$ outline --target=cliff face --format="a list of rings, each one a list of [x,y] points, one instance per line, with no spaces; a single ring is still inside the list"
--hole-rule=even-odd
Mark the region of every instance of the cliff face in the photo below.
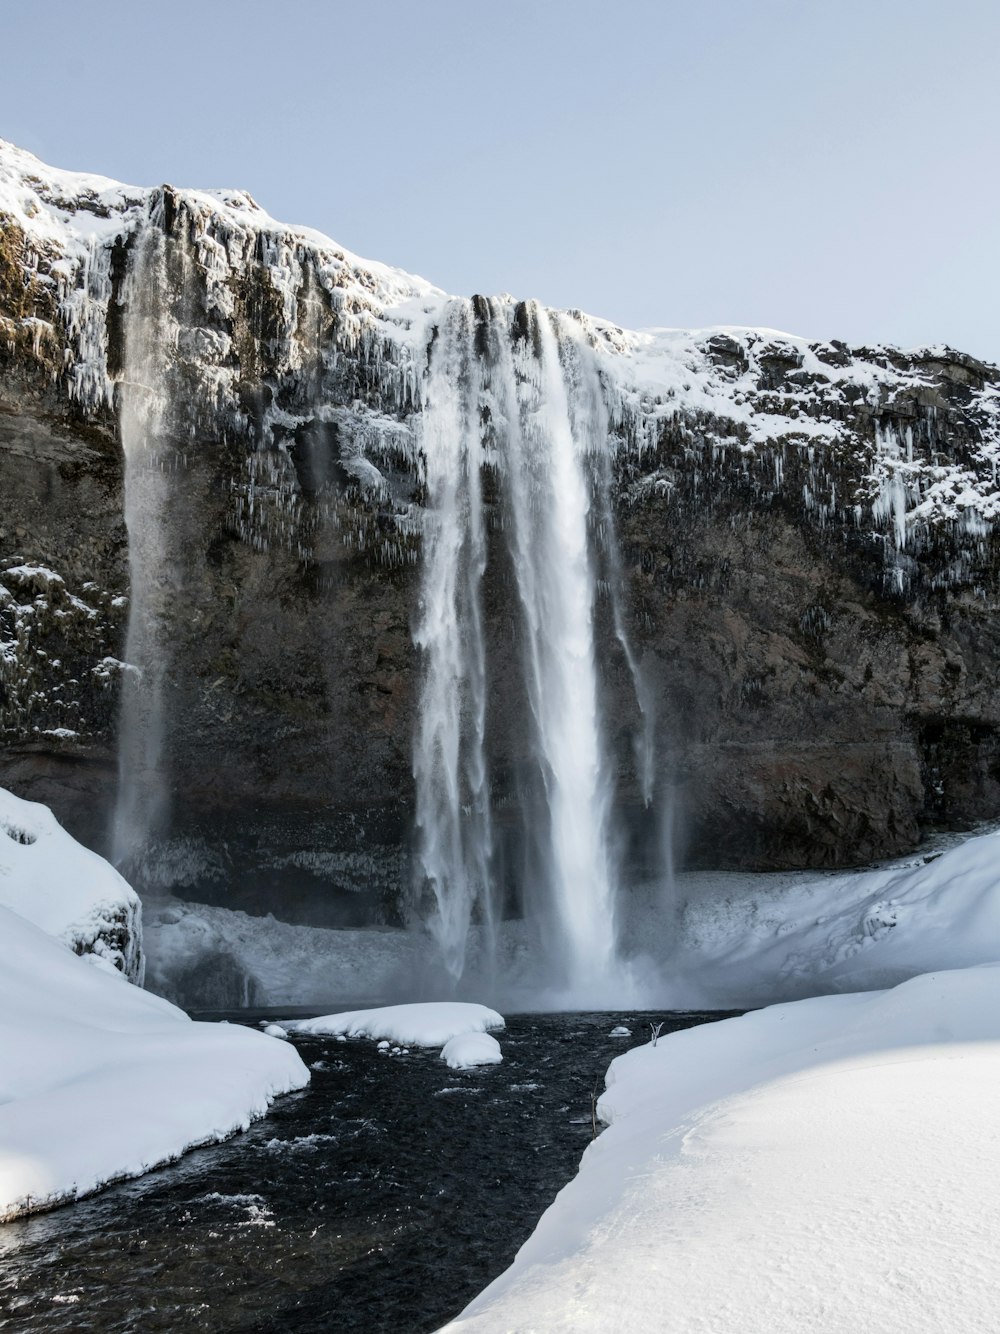
[[[426,611],[427,435],[430,367],[456,303],[416,278],[356,259],[317,234],[280,225],[240,194],[140,189],[54,171],[4,145],[0,170],[0,783],[51,805],[75,834],[100,844],[117,801],[119,752],[148,837],[131,848],[139,879],[222,901],[331,923],[397,918],[410,870],[415,740],[425,668],[413,634]],[[595,626],[603,752],[633,860],[649,862],[668,808],[690,861],[764,867],[843,864],[908,849],[926,824],[964,824],[1000,810],[1000,730],[996,463],[1000,453],[1000,372],[949,349],[852,348],[755,330],[630,333],[575,312],[551,319],[573,400],[573,366],[586,362],[599,382],[606,444],[590,458],[589,530],[596,575]],[[496,348],[539,358],[540,308],[477,298],[463,305],[469,366],[488,367],[467,417],[481,428],[483,739],[498,866],[513,885],[525,840],[519,810],[537,782],[538,733],[523,664],[530,636],[511,532],[511,467],[504,449]]]

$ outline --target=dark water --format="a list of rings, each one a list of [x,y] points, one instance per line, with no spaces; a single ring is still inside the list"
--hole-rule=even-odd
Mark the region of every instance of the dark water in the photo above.
[[[664,1020],[664,1033],[722,1017],[714,1014],[642,1015],[632,1013],[513,1016],[501,1040],[504,1064],[469,1072],[448,1071],[436,1050],[381,1056],[372,1041],[300,1040],[296,1044],[314,1075],[310,1088],[277,1101],[269,1117],[224,1144],[196,1151],[176,1164],[71,1206],[0,1228],[0,1329],[42,1332],[271,1331],[419,1334],[440,1327],[507,1266],[549,1203],[573,1175],[592,1132],[592,1098],[613,1056],[649,1039],[649,1019]],[[628,1040],[607,1036],[617,1023],[632,1029]]]

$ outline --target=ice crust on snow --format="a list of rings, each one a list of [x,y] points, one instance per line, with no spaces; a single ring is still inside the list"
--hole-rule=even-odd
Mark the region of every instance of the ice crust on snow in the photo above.
[[[100,956],[132,980],[141,983],[143,970],[141,911],[137,894],[108,862],[75,841],[60,825],[48,807],[20,799],[0,788],[0,906],[8,908],[79,953]]]
[[[116,970],[93,967],[16,913],[0,906],[0,939],[4,962],[0,972],[0,1220],[79,1197],[115,1179],[140,1174],[194,1146],[224,1138],[265,1113],[274,1096],[305,1086],[310,1075],[292,1046],[239,1026],[195,1023],[173,1005],[129,983]]]
[[[479,1334],[523,1328],[578,1334],[655,1330],[670,1334],[737,1329],[743,1334],[797,1334],[810,1328],[828,1334],[922,1334],[993,1329],[1000,1271],[996,1136],[1000,1107],[1000,964],[915,977],[890,991],[812,998],[663,1037],[614,1060],[597,1111],[608,1127],[585,1152],[579,1174],[558,1196],[510,1268],[444,1329]]]
[[[460,1035],[482,1033],[505,1028],[505,1021],[500,1014],[482,1005],[464,1002],[423,1002],[347,1012],[284,1023],[283,1027],[292,1035],[364,1037],[405,1046],[431,1047],[442,1046]]]

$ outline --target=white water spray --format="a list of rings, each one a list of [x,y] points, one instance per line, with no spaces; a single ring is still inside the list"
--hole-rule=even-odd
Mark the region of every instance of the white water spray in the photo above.
[[[578,324],[557,316],[560,321],[561,346],[570,355],[564,365],[570,388],[569,399],[576,437],[582,441],[590,466],[613,629],[626,663],[642,725],[634,736],[634,751],[641,796],[646,811],[652,808],[656,784],[655,746],[656,734],[655,702],[649,683],[635,652],[624,615],[625,583],[612,504],[612,478],[611,431],[606,402],[590,348],[584,344]]]

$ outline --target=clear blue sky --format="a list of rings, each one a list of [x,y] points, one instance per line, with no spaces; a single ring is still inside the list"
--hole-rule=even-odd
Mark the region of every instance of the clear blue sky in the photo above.
[[[57,166],[98,171],[130,182],[244,186],[276,217],[317,227],[363,255],[401,265],[456,293],[507,291],[605,315],[625,325],[759,324],[853,341],[948,342],[981,356],[1000,360],[1000,1],[992,0],[632,0],[408,0],[359,1],[259,0],[9,0],[0,6],[0,132]]]

